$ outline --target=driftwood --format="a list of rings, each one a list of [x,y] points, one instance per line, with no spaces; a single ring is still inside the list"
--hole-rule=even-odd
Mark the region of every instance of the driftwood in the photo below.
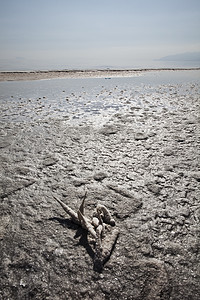
[[[111,230],[111,226],[115,226],[115,222],[107,208],[103,205],[98,204],[94,213],[92,219],[90,219],[85,216],[84,209],[85,201],[87,193],[85,193],[83,200],[76,214],[69,206],[68,206],[56,196],[52,194],[53,198],[58,202],[65,211],[72,219],[72,221],[87,230],[90,235],[95,239],[94,260],[94,270],[101,272],[105,263],[109,259],[115,245],[120,231],[116,228]]]

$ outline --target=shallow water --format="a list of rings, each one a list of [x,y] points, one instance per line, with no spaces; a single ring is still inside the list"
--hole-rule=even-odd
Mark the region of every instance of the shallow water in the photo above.
[[[45,120],[51,118],[63,118],[71,123],[78,123],[86,121],[93,123],[105,122],[112,114],[129,110],[133,110],[141,109],[158,111],[164,109],[172,110],[176,109],[175,97],[190,94],[192,88],[197,94],[199,91],[200,71],[157,71],[155,72],[144,72],[134,77],[126,77],[71,79],[57,79],[33,81],[0,82],[1,95],[0,98],[1,106],[0,121],[13,122],[28,122],[38,120]]]

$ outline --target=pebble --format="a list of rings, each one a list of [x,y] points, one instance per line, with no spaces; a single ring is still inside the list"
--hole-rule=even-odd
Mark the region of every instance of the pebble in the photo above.
[[[100,129],[99,133],[106,135],[110,135],[115,134],[119,131],[119,128],[113,125],[106,125],[101,129]]]
[[[148,138],[148,137],[145,133],[137,132],[134,137],[136,141],[137,139],[137,141],[140,140],[147,140]]]
[[[109,176],[104,172],[102,171],[103,172],[98,172],[93,175],[95,176],[93,176],[96,181],[101,181],[107,177]]]
[[[42,163],[43,165],[43,167],[47,167],[55,165],[58,161],[58,159],[54,157],[48,156],[44,158]]]
[[[162,188],[161,186],[156,183],[152,182],[147,182],[146,185],[149,191],[156,195],[159,195]]]
[[[88,181],[84,179],[75,179],[73,180],[73,184],[75,187],[79,187],[88,183]]]
[[[168,148],[164,149],[163,155],[164,154],[166,156],[170,156],[174,155],[174,153],[173,149]]]

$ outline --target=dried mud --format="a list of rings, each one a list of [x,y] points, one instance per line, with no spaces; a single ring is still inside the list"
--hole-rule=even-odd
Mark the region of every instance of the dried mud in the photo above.
[[[186,96],[168,95],[174,106],[173,111],[165,107],[158,111],[130,106],[129,111],[112,115],[106,124],[99,126],[84,124],[71,125],[63,119],[36,120],[31,122],[1,122],[0,151],[1,174],[0,181],[0,194],[1,198],[0,211],[0,299],[47,299],[51,300],[74,299],[88,299],[101,300],[106,299],[193,300],[200,300],[199,283],[199,226],[200,210],[198,202],[200,198],[199,187],[200,178],[199,163],[199,97],[196,86],[191,86]],[[85,190],[87,190],[86,215],[90,215],[97,203],[105,205],[115,219],[120,234],[111,256],[101,273],[93,271],[93,251],[88,233],[72,222],[52,196],[52,192],[74,210],[80,205]]]

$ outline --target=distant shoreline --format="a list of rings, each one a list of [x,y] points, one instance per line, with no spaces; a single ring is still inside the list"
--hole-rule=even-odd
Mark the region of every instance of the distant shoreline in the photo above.
[[[200,70],[200,67],[196,68],[151,68],[129,69],[122,69],[124,70],[116,69],[110,69],[82,70],[52,70],[46,71],[48,70],[34,71],[0,71],[0,81],[12,81],[35,80],[49,79],[70,78],[92,78],[125,77],[129,77],[141,75],[143,72],[164,71],[187,71]]]

